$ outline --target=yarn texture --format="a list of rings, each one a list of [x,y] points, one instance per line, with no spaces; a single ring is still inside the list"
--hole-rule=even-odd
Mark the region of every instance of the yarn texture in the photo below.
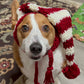
[[[53,74],[52,76],[53,64],[53,52],[59,45],[60,41],[62,42],[63,46],[63,47],[65,50],[65,56],[66,54],[65,58],[66,56],[67,65],[62,71],[65,76],[66,77],[70,79],[73,79],[77,77],[80,73],[80,71],[77,65],[73,62],[74,58],[74,46],[73,41],[72,30],[71,17],[68,11],[62,8],[57,8],[47,7],[43,7],[35,4],[28,3],[21,5],[17,14],[18,16],[20,11],[24,13],[24,14],[18,21],[15,27],[15,29],[13,33],[14,38],[16,42],[18,45],[19,47],[19,42],[17,38],[17,29],[19,24],[21,23],[25,16],[26,16],[31,13],[37,14],[35,13],[40,13],[46,16],[50,22],[54,27],[56,31],[55,39],[53,43],[53,45],[49,51],[48,49],[48,54],[47,52],[49,59],[49,64],[47,70],[45,74],[44,84],[47,84],[54,83]],[[35,73],[34,84],[39,84],[38,79],[38,62],[36,62],[35,65]]]

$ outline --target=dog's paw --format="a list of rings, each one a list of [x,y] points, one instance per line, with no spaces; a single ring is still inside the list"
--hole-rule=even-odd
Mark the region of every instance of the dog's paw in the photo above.
[[[56,77],[55,81],[54,79],[54,84],[61,84],[60,80]]]

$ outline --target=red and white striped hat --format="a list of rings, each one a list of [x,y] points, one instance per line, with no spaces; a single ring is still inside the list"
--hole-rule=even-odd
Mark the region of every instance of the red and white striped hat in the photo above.
[[[40,13],[44,15],[45,15],[55,28],[57,30],[58,34],[58,37],[56,34],[55,40],[52,47],[48,52],[49,60],[49,67],[47,69],[47,73],[46,71],[44,83],[47,84],[51,83],[51,82],[53,83],[54,82],[52,74],[53,66],[52,68],[53,64],[53,53],[52,53],[58,46],[60,41],[62,41],[64,49],[65,49],[65,56],[66,54],[65,58],[66,56],[67,65],[62,71],[65,76],[70,79],[73,79],[77,77],[80,73],[80,71],[77,65],[73,62],[74,58],[74,47],[73,40],[72,29],[71,18],[69,12],[67,10],[60,8],[44,7],[34,4],[30,3],[28,3],[21,5],[20,8],[19,7],[17,11],[18,17],[18,21],[15,27],[14,33],[13,33],[15,41],[16,41],[19,46],[19,43],[17,37],[17,28],[20,23],[21,23],[25,16],[31,13]],[[38,62],[36,62],[35,65],[35,77],[34,82],[35,84],[39,84],[38,81]]]

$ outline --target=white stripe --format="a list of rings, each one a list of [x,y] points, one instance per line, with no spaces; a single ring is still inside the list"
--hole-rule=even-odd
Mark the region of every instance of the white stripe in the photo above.
[[[26,15],[21,11],[19,9],[21,8],[18,8],[16,12],[18,16],[18,21],[22,16]]]
[[[68,61],[67,59],[67,64],[71,66],[72,64],[73,66],[73,61]]]
[[[54,25],[57,25],[55,24],[61,22],[59,21],[66,17],[69,17],[70,15],[68,11],[66,10],[60,10],[60,11],[48,14],[48,18],[50,22]]]
[[[70,47],[72,48],[67,48],[65,51],[66,55],[68,55],[69,56],[74,54],[74,47]]]
[[[69,30],[65,30],[63,34],[60,34],[60,39],[61,37],[62,42],[66,42],[66,40],[69,40],[72,36],[72,28],[67,29]]]
[[[36,12],[40,9],[38,8],[39,6],[35,4],[28,4],[30,10],[34,11],[35,12]]]

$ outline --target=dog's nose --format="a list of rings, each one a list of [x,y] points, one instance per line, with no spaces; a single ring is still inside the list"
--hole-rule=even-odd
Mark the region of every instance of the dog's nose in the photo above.
[[[42,51],[42,47],[40,43],[33,43],[30,47],[31,52],[35,55],[37,55]]]

